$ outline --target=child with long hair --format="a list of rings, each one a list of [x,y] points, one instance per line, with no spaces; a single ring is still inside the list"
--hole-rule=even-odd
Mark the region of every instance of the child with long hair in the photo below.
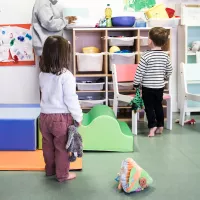
[[[41,103],[40,126],[41,131],[42,135],[43,150],[43,154],[46,166],[45,165],[46,175],[51,176],[56,175],[57,180],[60,182],[65,182],[63,181],[74,179],[77,175],[73,173],[69,173],[69,168],[70,164],[69,159],[69,154],[66,150],[66,145],[68,137],[68,127],[76,121],[81,126],[82,116],[83,116],[76,92],[76,84],[75,79],[71,72],[68,70],[70,62],[71,47],[70,42],[59,36],[49,36],[45,42],[41,59],[40,64],[40,68],[41,72],[39,76],[39,80],[41,93]]]

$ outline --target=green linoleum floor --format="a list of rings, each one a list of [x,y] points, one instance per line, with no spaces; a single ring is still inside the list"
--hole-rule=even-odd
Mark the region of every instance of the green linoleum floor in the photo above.
[[[63,184],[59,184],[52,178],[46,178],[42,172],[0,172],[0,200],[124,200],[132,199],[136,200],[140,199],[145,200],[196,200],[200,199],[200,188],[199,184],[200,176],[200,122],[194,126],[187,125],[183,128],[178,125],[174,125],[172,132],[167,131],[160,137],[150,139],[144,136],[143,132],[147,131],[141,124],[140,133],[135,139],[135,153],[84,153],[83,171],[77,173],[77,179],[73,181]],[[132,157],[145,169],[150,173],[154,180],[153,186],[147,190],[139,193],[128,195],[120,193],[116,190],[116,183],[114,180],[120,168],[121,161],[128,157]],[[197,116],[198,123],[200,118]]]

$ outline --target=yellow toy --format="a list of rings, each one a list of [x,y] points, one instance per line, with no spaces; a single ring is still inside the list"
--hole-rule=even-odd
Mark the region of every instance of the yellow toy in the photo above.
[[[109,50],[110,53],[114,53],[120,51],[120,48],[116,46],[112,46]]]

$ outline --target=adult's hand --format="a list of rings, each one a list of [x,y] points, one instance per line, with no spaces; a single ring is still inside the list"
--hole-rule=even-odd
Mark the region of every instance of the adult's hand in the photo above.
[[[75,16],[67,16],[66,19],[68,22],[68,24],[72,24],[76,22],[75,21],[77,20],[77,17]]]

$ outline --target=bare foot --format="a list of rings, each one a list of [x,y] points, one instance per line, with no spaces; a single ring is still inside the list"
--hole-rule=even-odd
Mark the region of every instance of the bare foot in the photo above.
[[[155,133],[158,134],[162,134],[163,132],[163,127],[159,127],[159,129],[158,127]]]
[[[155,132],[157,129],[157,127],[152,128],[150,129],[148,137],[154,137],[155,136]]]
[[[72,180],[76,178],[76,174],[74,173],[69,173],[69,175],[67,179],[68,180]]]
[[[72,180],[76,178],[76,174],[74,173],[69,173],[68,177],[66,178],[61,179],[57,179],[59,183],[60,181],[60,183],[70,180]]]

